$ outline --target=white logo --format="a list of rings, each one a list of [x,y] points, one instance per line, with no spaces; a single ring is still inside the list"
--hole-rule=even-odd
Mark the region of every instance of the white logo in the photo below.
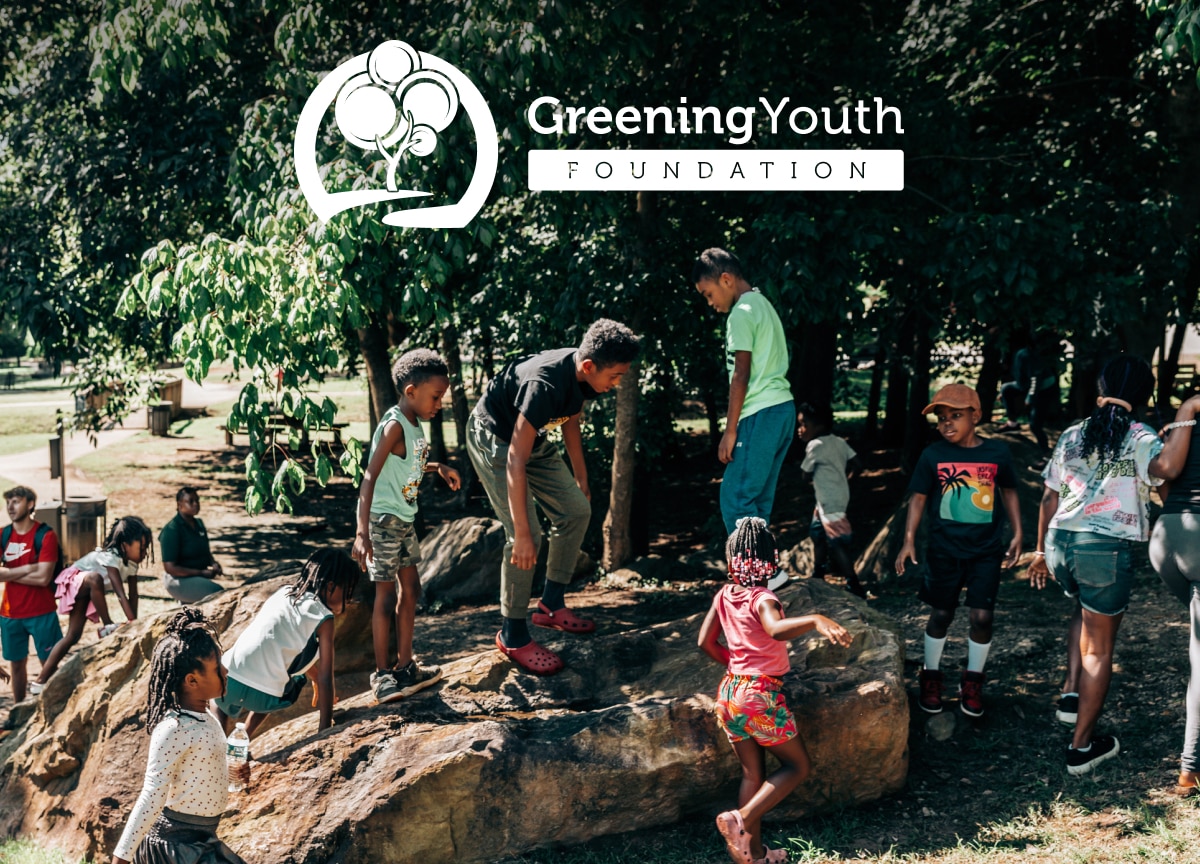
[[[369,52],[342,63],[326,76],[308,98],[298,122],[294,146],[294,160],[301,190],[317,216],[324,221],[345,210],[384,201],[430,197],[433,192],[399,188],[399,177],[406,159],[426,157],[435,150],[438,134],[446,129],[463,107],[477,140],[475,168],[466,192],[457,203],[389,212],[382,220],[390,226],[424,228],[461,228],[478,214],[490,191],[498,165],[498,141],[493,117],[479,90],[460,70],[439,58],[419,51],[402,41],[385,41]],[[385,189],[330,192],[325,189],[316,160],[316,140],[329,107],[333,105],[335,123],[347,142],[367,152],[379,153],[388,165]]]

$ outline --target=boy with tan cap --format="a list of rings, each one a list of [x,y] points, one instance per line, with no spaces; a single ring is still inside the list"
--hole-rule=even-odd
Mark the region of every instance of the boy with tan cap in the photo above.
[[[991,643],[993,611],[1002,571],[1014,566],[1021,552],[1022,536],[1015,474],[1008,446],[998,441],[980,438],[975,432],[982,413],[976,390],[958,383],[942,387],[922,413],[935,413],[942,440],[929,445],[920,456],[909,485],[910,498],[904,543],[895,562],[896,573],[903,574],[908,560],[915,564],[915,536],[924,513],[930,515],[927,570],[919,597],[932,607],[925,634],[924,668],[920,674],[920,707],[930,714],[942,711],[943,677],[939,663],[963,587],[970,612],[967,670],[963,673],[960,688],[960,709],[970,717],[982,716],[983,671]],[[1006,549],[1002,540],[1006,513],[1014,534]],[[997,506],[997,497],[1002,499],[1003,508]]]

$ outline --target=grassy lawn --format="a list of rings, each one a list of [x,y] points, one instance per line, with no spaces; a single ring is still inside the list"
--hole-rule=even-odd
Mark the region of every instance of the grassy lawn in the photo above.
[[[46,849],[26,840],[6,840],[0,843],[0,864],[75,864],[75,859],[70,859],[57,851]],[[78,859],[81,863],[84,859]]]

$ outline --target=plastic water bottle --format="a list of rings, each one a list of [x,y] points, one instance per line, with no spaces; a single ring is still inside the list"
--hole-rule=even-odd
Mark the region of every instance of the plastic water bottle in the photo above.
[[[228,792],[239,792],[245,790],[249,782],[250,774],[250,754],[249,750],[250,740],[244,722],[237,722],[234,731],[227,737],[227,764],[229,779]]]

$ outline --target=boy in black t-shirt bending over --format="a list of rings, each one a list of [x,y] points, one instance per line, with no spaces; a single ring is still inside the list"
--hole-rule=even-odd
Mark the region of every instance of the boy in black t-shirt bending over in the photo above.
[[[590,495],[579,420],[584,401],[615,388],[638,354],[639,340],[626,326],[604,318],[590,325],[578,348],[555,349],[513,359],[490,381],[469,421],[467,446],[470,459],[508,538],[501,569],[501,609],[504,627],[496,636],[496,647],[525,670],[540,675],[552,675],[564,668],[561,658],[532,640],[526,622],[533,574],[542,534],[534,510],[535,501],[551,522],[545,588],[532,619],[534,625],[571,633],[590,633],[596,628],[593,621],[580,617],[565,607],[564,592],[572,577],[581,544],[591,516]],[[568,471],[556,446],[545,435],[559,426],[572,470]]]
[[[939,667],[948,629],[959,602],[959,593],[964,586],[970,614],[967,670],[963,673],[960,688],[960,709],[972,718],[982,716],[983,671],[991,643],[993,611],[1002,571],[1015,565],[1021,551],[1022,535],[1015,477],[1009,448],[1001,442],[979,438],[975,430],[982,414],[977,391],[961,383],[943,386],[922,413],[938,415],[938,429],[944,440],[929,445],[921,454],[909,485],[910,498],[904,542],[895,563],[896,573],[903,574],[907,561],[915,562],[915,537],[924,512],[930,517],[927,574],[918,596],[932,608],[924,637],[924,668],[920,674],[920,707],[928,713],[942,712],[943,677]],[[1013,527],[1013,537],[1006,550],[1003,540],[1004,513]],[[996,506],[998,493],[1004,508]]]

